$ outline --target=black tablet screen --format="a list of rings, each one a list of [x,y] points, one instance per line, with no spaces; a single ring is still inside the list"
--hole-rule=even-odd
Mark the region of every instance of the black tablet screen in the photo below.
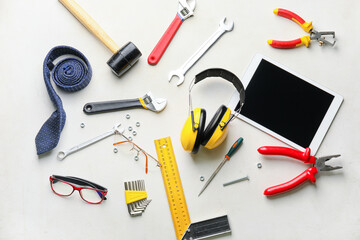
[[[246,96],[245,103],[240,113],[250,119],[280,135],[305,148],[309,146],[333,100],[334,96],[288,72],[263,59],[258,67],[246,89]]]

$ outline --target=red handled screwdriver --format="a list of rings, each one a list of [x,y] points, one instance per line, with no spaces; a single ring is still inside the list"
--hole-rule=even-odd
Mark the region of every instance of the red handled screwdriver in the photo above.
[[[199,197],[202,193],[210,183],[216,175],[228,160],[230,160],[231,157],[236,151],[240,146],[243,141],[243,139],[241,136],[232,146],[228,152],[225,156],[223,160],[211,176],[205,184],[204,186],[198,195]]]

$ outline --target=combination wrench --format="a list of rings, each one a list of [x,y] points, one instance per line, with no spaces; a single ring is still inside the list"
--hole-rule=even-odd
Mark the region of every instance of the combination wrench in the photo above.
[[[225,16],[219,23],[219,27],[215,33],[206,41],[200,47],[179,69],[172,71],[169,73],[169,83],[174,76],[175,76],[179,78],[178,83],[177,81],[177,86],[181,85],[184,81],[186,72],[199,60],[216,41],[225,33],[233,30],[234,24],[233,20],[228,23],[230,24],[225,24],[226,18]]]
[[[100,135],[92,139],[80,144],[73,147],[69,149],[64,151],[60,151],[57,156],[60,160],[62,160],[69,155],[80,150],[93,144],[112,135],[117,134],[123,134],[125,130],[124,128],[119,129],[119,128],[121,124],[116,124],[111,130]]]

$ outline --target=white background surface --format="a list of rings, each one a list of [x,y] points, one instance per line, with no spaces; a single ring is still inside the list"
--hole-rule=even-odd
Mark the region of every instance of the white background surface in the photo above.
[[[220,239],[360,239],[360,199],[359,122],[360,118],[359,97],[360,83],[358,77],[360,40],[359,2],[355,0],[343,1],[280,1],[199,0],[193,17],[183,23],[158,65],[148,66],[146,59],[176,14],[178,2],[163,0],[142,1],[78,0],[79,4],[91,15],[120,46],[131,40],[142,51],[143,56],[137,65],[120,79],[113,75],[106,64],[112,54],[95,38],[57,1],[1,1],[0,6],[0,40],[1,118],[0,217],[0,239],[174,239],[175,235],[160,171],[150,159],[149,174],[145,175],[143,162],[136,162],[124,152],[114,154],[112,144],[115,139],[111,137],[71,156],[61,162],[56,159],[57,152],[73,146],[109,130],[117,122],[121,121],[125,127],[142,122],[134,141],[156,156],[153,139],[171,136],[192,222],[228,214],[233,233]],[[209,67],[221,67],[229,70],[241,77],[256,52],[268,56],[307,77],[341,94],[345,100],[316,156],[340,153],[342,158],[332,161],[332,165],[342,165],[345,169],[335,172],[319,174],[316,185],[308,183],[297,190],[275,198],[268,198],[263,195],[264,188],[289,180],[309,167],[305,164],[287,159],[261,157],[255,149],[263,145],[283,145],[282,143],[240,120],[233,121],[228,139],[216,150],[202,150],[194,157],[183,150],[180,143],[180,132],[188,113],[188,85],[195,74]],[[63,44],[75,47],[85,54],[93,67],[93,78],[88,87],[76,93],[66,93],[55,87],[62,99],[67,119],[58,147],[39,158],[36,154],[34,139],[41,126],[54,110],[47,94],[42,75],[43,59],[52,47]],[[312,20],[316,30],[335,30],[338,42],[334,48],[317,46],[315,42],[308,48],[303,47],[291,50],[278,50],[267,46],[267,39],[293,39],[307,34],[296,24],[271,13],[278,6],[294,11],[308,21]],[[97,206],[85,204],[76,193],[68,198],[61,198],[51,192],[48,177],[53,174],[75,176],[99,183],[109,189],[108,200]],[[140,97],[150,89],[155,96],[168,98],[168,107],[160,114],[140,109],[89,116],[82,113],[82,107],[86,102]],[[224,15],[235,21],[235,30],[224,35],[198,63],[187,73],[185,83],[180,87],[166,81],[168,73],[181,66],[194,51],[217,29],[219,21]],[[226,104],[234,88],[229,84],[216,79],[194,89],[194,105],[205,108],[211,117],[222,102]],[[123,181],[145,179],[148,196],[153,200],[141,217],[130,218],[125,204]],[[204,183],[198,180],[202,174],[207,179],[236,139],[241,136],[245,139],[243,145],[230,162],[226,164],[200,198],[196,196]],[[249,175],[250,181],[223,188],[222,182]],[[262,170],[255,167],[258,162],[263,164]],[[132,115],[130,120],[125,119],[126,112]],[[87,125],[84,129],[80,128],[81,121]]]

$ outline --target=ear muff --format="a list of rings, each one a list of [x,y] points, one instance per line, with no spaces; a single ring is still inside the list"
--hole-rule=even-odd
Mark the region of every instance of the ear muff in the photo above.
[[[231,114],[231,110],[222,104],[215,114],[206,128],[204,132],[202,142],[201,144],[206,148],[211,149],[215,148],[221,144],[225,139],[227,135],[228,131],[227,125],[224,129],[220,128],[224,126],[230,118]]]
[[[197,108],[193,110],[193,114],[195,126],[195,130],[194,132],[192,121],[192,116],[190,115],[187,119],[183,127],[181,134],[181,143],[185,151],[191,152],[193,153],[197,153],[201,144],[201,141],[203,134],[205,123],[206,118],[206,114],[205,110],[200,108]]]
[[[181,143],[184,149],[189,152],[197,153],[200,146],[201,145],[205,146],[205,148],[212,149],[220,145],[225,139],[228,133],[228,129],[227,126],[236,115],[237,114],[231,114],[231,110],[225,106],[223,104],[217,111],[206,128],[205,127],[206,114],[205,110],[196,108],[188,118],[181,132]],[[189,108],[192,109],[191,92],[194,85],[205,79],[213,77],[220,77],[233,84],[239,94],[239,103],[235,110],[236,113],[240,113],[241,109],[244,104],[245,98],[245,90],[240,80],[236,75],[224,69],[216,68],[212,68],[203,71],[195,76],[189,87]],[[193,125],[197,125],[195,130]]]

